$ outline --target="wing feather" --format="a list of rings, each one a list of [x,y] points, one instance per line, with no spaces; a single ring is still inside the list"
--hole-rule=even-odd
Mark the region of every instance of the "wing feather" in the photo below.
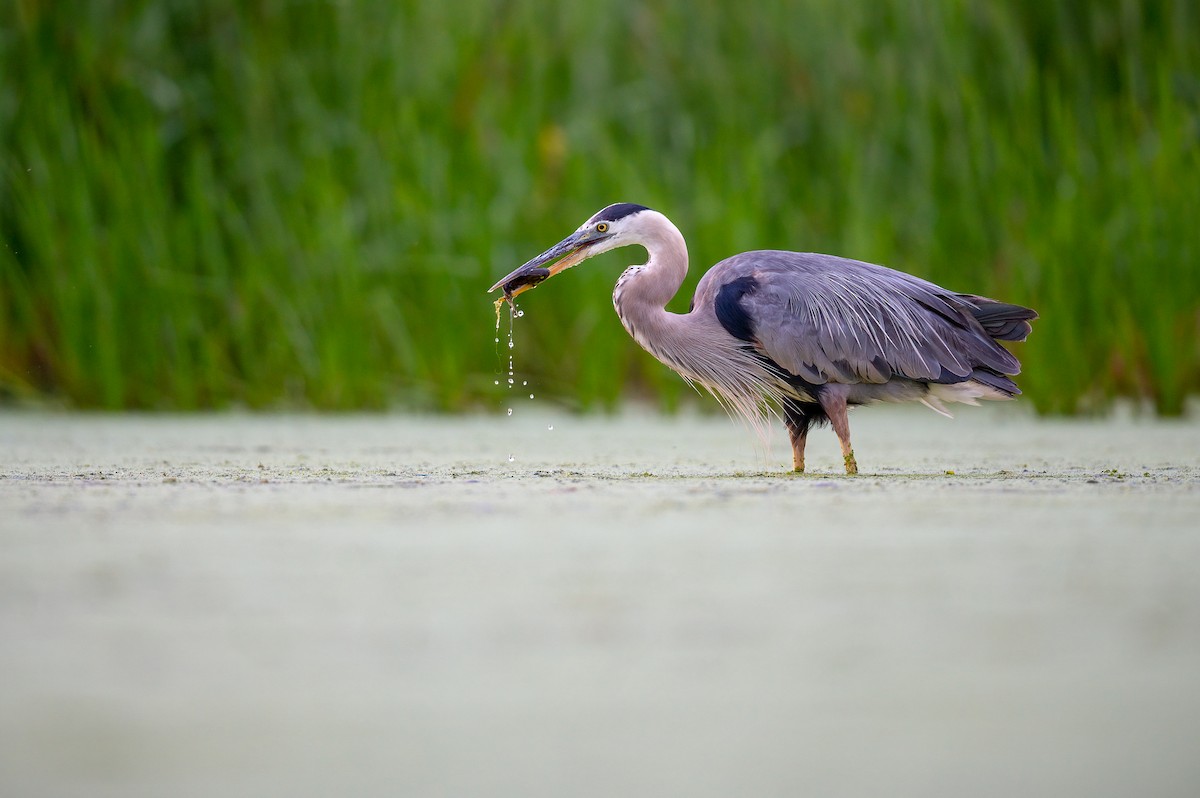
[[[722,286],[734,280],[741,280],[740,311],[749,321],[755,345],[781,367],[811,383],[884,383],[896,376],[931,382],[958,382],[969,378],[980,367],[1007,376],[1019,373],[1019,362],[992,338],[992,333],[1008,332],[1017,320],[996,310],[987,330],[975,316],[976,307],[991,301],[981,297],[957,294],[922,279],[869,263],[817,254],[759,250],[736,256],[714,266],[697,287],[696,304],[716,297]]]

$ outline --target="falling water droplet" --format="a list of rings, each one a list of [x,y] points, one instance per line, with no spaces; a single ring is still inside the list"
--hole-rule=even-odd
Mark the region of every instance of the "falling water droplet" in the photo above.
[[[511,463],[515,461],[515,456],[510,454],[508,457],[508,463],[509,461]]]
[[[512,415],[513,411],[513,410],[511,407],[507,409],[507,415],[510,416]]]
[[[532,393],[530,394],[529,395],[529,399],[534,399],[534,394]]]
[[[510,349],[514,348],[514,343],[511,339],[508,343],[508,346]]]
[[[525,386],[529,383],[528,382],[527,380],[523,380],[522,383],[523,386]]]
[[[548,431],[552,431],[554,430],[554,426],[552,424],[547,426]]]
[[[494,380],[494,384],[498,386],[500,383],[498,379],[496,380]]]
[[[514,382],[513,378],[509,377],[511,378],[508,378],[508,384],[511,386]]]

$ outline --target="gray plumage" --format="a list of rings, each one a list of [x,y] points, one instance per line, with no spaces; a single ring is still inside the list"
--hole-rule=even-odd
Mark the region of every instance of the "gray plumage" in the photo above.
[[[625,245],[641,244],[651,256],[645,264],[630,267],[620,277],[613,293],[614,306],[624,326],[641,346],[692,383],[705,387],[732,412],[742,415],[759,428],[773,414],[782,414],[791,438],[795,470],[803,472],[805,439],[811,424],[830,422],[841,441],[847,473],[857,473],[846,417],[847,407],[883,401],[920,401],[948,416],[942,403],[1011,398],[1021,392],[1011,378],[1020,371],[1018,360],[996,341],[1024,341],[1036,312],[980,296],[953,292],[927,281],[877,265],[827,255],[769,250],[743,253],[717,263],[699,282],[688,314],[673,314],[663,308],[683,283],[689,259],[682,235],[665,216],[642,206],[624,203],[603,208],[570,236],[494,285],[510,297],[595,254]]]
[[[1021,341],[1030,329],[1026,321],[1019,339],[1015,329],[987,330],[978,317],[979,308],[990,305],[1025,311],[978,297],[952,293],[924,280],[880,266],[827,255],[776,251],[742,253],[717,264],[705,275],[697,289],[692,307],[713,304],[720,287],[749,276],[753,286],[740,297],[741,310],[752,320],[754,342],[779,366],[810,383],[881,384],[896,378],[948,384],[976,377],[976,371],[1011,394],[1020,393],[1013,381],[996,377],[1019,373],[1019,361],[992,339],[1002,333]]]

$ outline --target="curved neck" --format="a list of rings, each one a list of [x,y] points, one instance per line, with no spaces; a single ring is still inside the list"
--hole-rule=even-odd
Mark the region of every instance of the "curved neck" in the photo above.
[[[665,217],[660,217],[660,224],[655,225],[653,229],[643,234],[637,242],[646,248],[649,257],[645,264],[630,267],[618,281],[614,294],[614,303],[619,304],[623,301],[647,302],[662,309],[678,291],[687,273],[689,257],[685,241],[679,230]]]
[[[637,242],[646,248],[649,256],[646,263],[629,267],[619,278],[613,293],[613,303],[623,325],[638,344],[660,360],[674,367],[679,368],[678,353],[686,351],[685,341],[678,339],[685,335],[678,324],[684,317],[666,311],[665,306],[678,291],[687,273],[688,253],[684,238],[677,228],[663,217],[664,224],[657,225]]]
[[[629,267],[618,281],[613,294],[614,306],[624,327],[643,349],[693,383],[705,386],[729,411],[740,413],[754,424],[764,411],[764,401],[784,402],[788,391],[742,341],[730,335],[716,318],[711,305],[702,302],[685,315],[666,312],[665,305],[678,291],[687,273],[688,253],[682,234],[664,216],[651,230],[640,235],[636,241],[646,247],[649,257],[647,263]]]

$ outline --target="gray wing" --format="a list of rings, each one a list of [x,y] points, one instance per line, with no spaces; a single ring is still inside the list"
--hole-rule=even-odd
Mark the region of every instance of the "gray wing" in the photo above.
[[[958,382],[972,377],[978,368],[999,376],[1019,373],[1019,362],[992,338],[1001,330],[1009,340],[1021,340],[1028,331],[1026,320],[1037,316],[1032,310],[969,295],[956,294],[927,281],[880,266],[826,255],[762,250],[735,256],[714,266],[697,287],[696,302],[711,301],[719,320],[731,334],[750,342],[782,368],[810,383],[882,383],[896,377],[933,382]],[[985,308],[996,329],[985,329],[975,308]]]

